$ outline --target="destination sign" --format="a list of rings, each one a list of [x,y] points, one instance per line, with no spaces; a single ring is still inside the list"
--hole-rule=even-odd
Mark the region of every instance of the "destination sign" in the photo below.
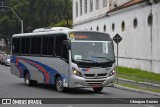
[[[86,40],[99,41],[110,41],[111,40],[108,34],[104,33],[94,32],[73,32],[75,33],[70,33],[70,39],[73,40]]]

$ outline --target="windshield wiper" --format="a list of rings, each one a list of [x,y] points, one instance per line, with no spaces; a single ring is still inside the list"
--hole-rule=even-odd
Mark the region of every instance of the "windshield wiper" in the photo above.
[[[108,60],[110,63],[112,60],[106,57],[99,57],[91,56],[91,57],[104,59]]]
[[[78,60],[87,61],[91,62],[95,62],[95,61],[88,59],[75,59]],[[97,62],[96,61],[96,63],[97,63]]]

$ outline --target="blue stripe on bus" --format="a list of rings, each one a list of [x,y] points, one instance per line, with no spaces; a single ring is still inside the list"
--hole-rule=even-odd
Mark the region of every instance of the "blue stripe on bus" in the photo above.
[[[17,58],[22,58],[22,59],[30,61],[35,63],[44,68],[47,72],[49,76],[49,83],[51,84],[55,84],[55,74],[59,74],[58,71],[57,71],[54,69],[44,64],[37,61],[34,61],[26,58],[18,57]],[[28,68],[23,64],[19,62],[18,63],[18,64],[23,71],[23,74],[21,76],[23,79],[24,71],[26,69]],[[29,65],[31,65],[38,69],[39,70],[40,70],[44,77],[44,82],[46,79],[46,78],[43,72],[38,68],[32,64]],[[16,63],[16,58],[17,57],[12,57],[12,61],[11,59],[12,63]],[[28,63],[28,64],[30,63],[26,62],[24,63]],[[63,77],[62,74],[61,77]]]

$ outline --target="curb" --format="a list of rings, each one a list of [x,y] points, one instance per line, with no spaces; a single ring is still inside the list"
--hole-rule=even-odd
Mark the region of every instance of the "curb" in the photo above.
[[[141,84],[149,86],[158,87],[160,88],[160,84],[156,84],[144,82],[139,82],[132,80],[131,80],[120,78],[117,79],[121,80],[134,83]]]
[[[120,89],[131,91],[136,92],[147,94],[153,95],[156,96],[160,96],[160,93],[154,92],[149,91],[140,89],[132,88],[127,87],[116,84],[115,83],[114,87]]]

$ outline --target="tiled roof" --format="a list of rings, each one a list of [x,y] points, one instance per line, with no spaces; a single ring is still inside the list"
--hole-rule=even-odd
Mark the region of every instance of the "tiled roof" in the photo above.
[[[113,9],[107,12],[108,13],[116,11],[127,7],[141,3],[145,1],[146,0],[132,0],[124,4]]]

